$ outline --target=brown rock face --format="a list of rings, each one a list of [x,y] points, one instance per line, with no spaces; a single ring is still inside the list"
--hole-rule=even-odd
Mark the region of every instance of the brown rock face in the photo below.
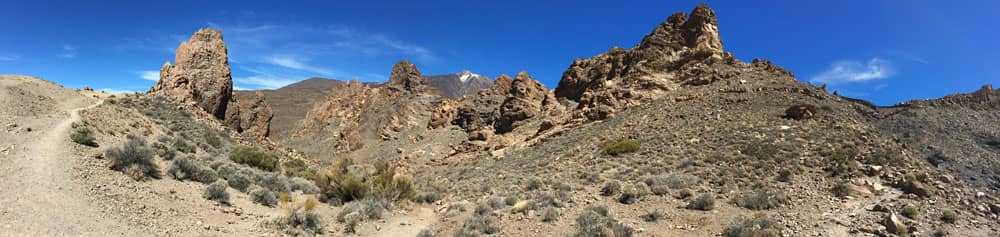
[[[716,15],[707,5],[701,4],[692,11],[688,20],[684,13],[675,13],[644,37],[640,44],[630,50],[616,47],[603,54],[587,59],[578,59],[565,71],[555,91],[555,97],[581,102],[577,105],[580,114],[590,119],[602,119],[612,115],[620,108],[634,106],[646,101],[660,97],[664,92],[686,85],[693,86],[702,85],[722,79],[720,75],[707,69],[707,65],[723,62],[734,63],[736,59],[723,51]]]
[[[542,114],[544,101],[546,97],[547,91],[543,85],[529,76],[527,73],[522,71],[517,75],[512,83],[510,94],[501,106],[499,113],[500,115],[497,122],[496,129],[497,133],[504,133],[512,131],[517,125],[518,122],[537,116]]]
[[[262,139],[269,136],[270,128],[270,122],[274,115],[271,107],[265,101],[264,94],[258,90],[255,95],[254,99],[249,101],[239,101],[229,106],[230,110],[238,111],[236,116],[232,117],[227,117],[227,121],[237,129],[237,131],[258,139]]]
[[[200,29],[187,42],[183,42],[178,48],[176,52],[174,65],[167,63],[161,68],[159,81],[149,90],[149,94],[156,94],[165,96],[175,101],[186,103],[191,103],[220,119],[225,118],[227,108],[232,98],[232,82],[231,73],[228,63],[227,50],[220,31],[208,29]]]

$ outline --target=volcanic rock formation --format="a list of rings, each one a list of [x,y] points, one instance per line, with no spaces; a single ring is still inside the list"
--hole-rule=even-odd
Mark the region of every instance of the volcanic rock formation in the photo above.
[[[187,42],[183,42],[177,49],[173,66],[168,62],[160,69],[160,80],[149,90],[150,94],[165,96],[175,101],[185,103],[191,103],[219,119],[225,118],[227,106],[232,98],[232,81],[230,68],[228,64],[227,49],[220,31],[209,29],[199,29]]]

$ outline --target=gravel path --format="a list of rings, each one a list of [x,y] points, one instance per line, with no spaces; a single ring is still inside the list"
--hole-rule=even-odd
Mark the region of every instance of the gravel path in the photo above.
[[[86,107],[72,109],[68,111],[33,121],[23,121],[27,123],[35,123],[34,132],[21,132],[12,136],[23,136],[24,139],[11,139],[15,144],[3,144],[11,148],[12,153],[4,155],[0,180],[0,188],[6,195],[0,195],[0,235],[18,235],[30,233],[49,236],[123,236],[131,231],[108,215],[103,215],[101,209],[88,201],[86,188],[72,179],[71,167],[76,156],[70,148],[74,146],[68,137],[73,123],[80,120],[79,111],[99,106],[101,100]],[[61,101],[61,104],[79,104],[87,97],[76,97]]]

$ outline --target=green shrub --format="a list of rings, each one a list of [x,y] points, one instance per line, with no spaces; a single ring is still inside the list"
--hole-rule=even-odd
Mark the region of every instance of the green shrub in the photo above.
[[[391,201],[408,200],[412,200],[416,194],[412,176],[404,174],[397,174],[394,167],[388,161],[379,161],[375,163],[376,171],[374,175],[370,180],[372,190],[372,194],[377,195],[383,198]]]
[[[110,149],[106,152],[105,156],[111,160],[110,169],[123,172],[133,166],[138,167],[139,173],[146,177],[159,178],[160,174],[159,168],[153,160],[153,152],[150,148],[146,147],[144,140],[142,138],[134,137],[128,140],[123,146]]]
[[[632,204],[638,201],[638,199],[650,193],[648,186],[644,183],[640,183],[633,185],[627,185],[622,189],[622,193],[618,200],[621,204]]]
[[[311,168],[302,160],[297,159],[293,159],[283,163],[283,169],[286,175],[290,176],[301,177],[310,180],[315,180],[318,175],[317,171]]]
[[[203,134],[203,137],[206,143],[212,147],[216,149],[218,149],[222,147],[222,140],[213,132],[207,132]]]
[[[176,138],[172,144],[175,149],[181,152],[186,153],[195,153],[196,149],[194,146],[188,143],[181,138]]]
[[[919,213],[918,207],[908,204],[903,207],[903,208],[901,212],[902,215],[906,217],[911,219],[915,219]]]
[[[706,193],[699,196],[690,202],[687,206],[688,209],[707,211],[714,209],[715,199],[711,194]]]
[[[80,127],[73,129],[70,135],[71,140],[79,144],[87,146],[95,146],[97,145],[95,141],[96,139],[93,130],[87,127]]]
[[[320,189],[322,200],[329,202],[349,202],[355,200],[359,200],[365,197],[369,191],[363,175],[359,174],[355,171],[351,171],[350,168],[353,164],[353,159],[346,157],[338,160],[325,172],[318,177],[315,182]]]
[[[231,173],[227,176],[224,176],[226,179],[229,186],[241,192],[246,192],[250,186],[254,184],[255,176],[252,172],[244,171],[236,171]]]
[[[277,168],[278,160],[275,156],[257,147],[243,146],[239,146],[231,148],[229,155],[229,159],[237,163],[244,164],[267,171],[273,171]]]
[[[218,178],[216,172],[206,165],[187,157],[182,157],[173,161],[170,167],[167,171],[168,175],[178,180],[191,180],[203,183],[212,183]]]
[[[469,233],[461,236],[478,236],[478,234],[484,234],[488,235],[495,234],[500,232],[500,224],[498,218],[491,215],[474,215],[468,219],[458,231],[462,233]]]
[[[787,197],[779,192],[768,189],[758,189],[749,194],[745,194],[741,202],[741,206],[753,210],[763,210],[776,208],[781,206],[787,203]]]
[[[615,156],[616,155],[634,152],[639,150],[640,146],[640,142],[630,139],[620,139],[618,140],[605,142],[600,145],[600,147],[604,154]]]
[[[218,180],[213,183],[207,186],[203,195],[207,199],[219,202],[220,203],[229,203],[229,192],[225,189],[229,186],[224,180]]]
[[[723,232],[723,236],[728,237],[780,237],[782,230],[778,223],[763,215],[758,215],[750,219],[746,219],[743,217],[739,217],[726,228]]]
[[[945,222],[946,223],[952,224],[956,222],[958,218],[958,215],[956,211],[952,210],[946,210],[942,212],[941,220]]]
[[[278,198],[275,193],[271,191],[264,188],[256,187],[249,192],[252,202],[265,206],[269,207],[273,207],[278,204]]]
[[[297,202],[293,197],[289,197],[281,201],[281,205],[284,209],[285,215],[272,221],[272,223],[280,229],[287,236],[315,236],[321,234],[323,229],[320,215],[314,212],[315,203],[315,199],[307,199],[303,202]],[[344,228],[351,228],[352,233],[354,226],[348,226]]]

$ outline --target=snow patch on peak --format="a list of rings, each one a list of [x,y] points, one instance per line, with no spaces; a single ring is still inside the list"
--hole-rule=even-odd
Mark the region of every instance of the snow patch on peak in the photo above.
[[[482,77],[482,76],[471,72],[467,70],[466,70],[459,73],[458,74],[460,81],[464,83],[468,81],[470,79],[474,77]]]

